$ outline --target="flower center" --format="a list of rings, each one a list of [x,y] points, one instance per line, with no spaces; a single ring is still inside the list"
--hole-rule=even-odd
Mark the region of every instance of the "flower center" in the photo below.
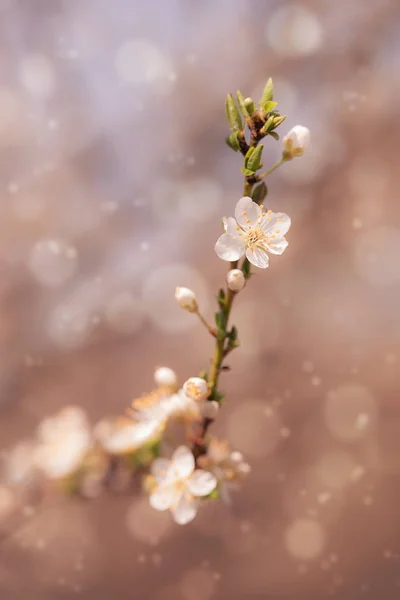
[[[249,247],[260,245],[265,245],[268,241],[268,237],[262,229],[258,227],[252,228],[246,233],[247,243]]]

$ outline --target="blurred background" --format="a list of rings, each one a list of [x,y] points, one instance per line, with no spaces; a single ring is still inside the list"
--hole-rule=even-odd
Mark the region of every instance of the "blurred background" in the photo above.
[[[242,192],[241,157],[226,147],[225,95],[238,89],[258,100],[267,77],[273,76],[279,111],[288,115],[280,134],[299,123],[312,129],[312,145],[304,157],[285,165],[269,179],[268,208],[287,212],[292,218],[288,249],[282,257],[272,257],[268,271],[258,271],[238,299],[232,315],[243,345],[229,358],[232,370],[220,379],[228,399],[213,430],[243,452],[253,471],[229,509],[217,501],[206,505],[191,525],[175,526],[168,514],[154,512],[139,490],[132,497],[104,496],[91,502],[55,497],[39,508],[26,506],[13,531],[12,500],[3,490],[0,499],[0,595],[4,600],[129,597],[162,600],[362,598],[400,597],[400,443],[399,374],[400,228],[398,195],[400,6],[396,0],[305,0],[291,3],[283,0],[113,0],[0,0],[0,341],[0,451],[30,437],[42,419],[68,403],[84,407],[93,423],[105,414],[120,414],[134,397],[153,387],[153,367],[168,364],[184,380],[207,364],[213,344],[197,320],[177,307],[173,295],[176,284],[194,288],[205,312],[212,320],[215,291],[225,277],[226,264],[216,258],[213,246],[221,230],[221,216],[230,215]],[[270,167],[280,156],[281,144],[267,137],[264,164]]]

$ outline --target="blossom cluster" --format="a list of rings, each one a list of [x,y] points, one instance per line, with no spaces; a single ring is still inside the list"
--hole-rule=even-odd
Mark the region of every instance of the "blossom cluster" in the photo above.
[[[191,447],[198,427],[205,415],[216,415],[217,403],[206,400],[208,389],[206,381],[199,377],[190,377],[180,389],[173,369],[162,367],[155,370],[156,390],[133,401],[126,417],[103,419],[91,427],[84,411],[76,406],[65,407],[55,415],[44,419],[39,425],[34,439],[18,445],[4,454],[3,481],[12,487],[34,481],[46,482],[88,498],[97,497],[106,487],[119,491],[129,491],[133,474],[139,471],[144,474],[144,488],[149,492],[151,506],[158,510],[170,510],[176,523],[184,524],[193,519],[199,507],[199,499],[216,498],[229,499],[229,491],[236,488],[250,468],[239,452],[232,452],[226,442],[220,442],[213,438],[196,464]]]

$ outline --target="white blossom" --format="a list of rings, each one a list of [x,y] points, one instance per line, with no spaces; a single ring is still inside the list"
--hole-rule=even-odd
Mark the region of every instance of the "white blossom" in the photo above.
[[[284,155],[288,158],[292,158],[302,156],[307,148],[309,144],[310,140],[310,133],[309,129],[300,125],[296,125],[298,126],[293,127],[283,139],[284,151]]]
[[[219,411],[219,403],[213,400],[212,401],[208,401],[203,403],[202,410],[202,416],[205,418],[214,420],[217,416]]]
[[[239,484],[250,471],[250,465],[246,463],[241,453],[236,451],[231,451],[228,441],[220,441],[216,438],[212,438],[207,447],[207,453],[198,459],[198,464],[204,469],[213,473],[218,481],[218,489],[221,497],[225,502],[230,503],[230,497],[231,491],[238,489]]]
[[[212,473],[199,469],[195,469],[195,461],[192,452],[185,446],[180,446],[174,451],[171,461],[161,458],[155,460],[152,466],[152,474],[155,480],[156,484],[150,495],[150,505],[159,511],[170,510],[176,523],[183,525],[191,521],[196,516],[198,508],[198,502],[197,498],[209,495],[216,488],[217,480]]]
[[[144,445],[156,440],[160,437],[161,431],[161,424],[157,421],[151,421],[135,422],[127,418],[120,418],[113,421],[105,419],[101,421],[95,426],[94,433],[95,438],[106,451],[116,455],[129,453],[135,451]]]
[[[238,292],[242,290],[245,285],[245,278],[243,273],[241,269],[232,269],[228,271],[226,279],[227,283],[229,289],[234,292]]]
[[[264,207],[257,204],[249,197],[242,197],[237,203],[235,211],[235,218],[230,217],[224,221],[225,233],[220,236],[215,246],[215,251],[220,258],[227,261],[236,261],[245,254],[248,260],[257,267],[262,268],[268,267],[269,261],[268,253],[281,255],[288,245],[285,236],[291,225],[291,219],[284,213],[273,213],[269,211],[265,212]]]
[[[86,416],[83,410],[78,407],[69,406],[63,409],[57,415],[44,419],[40,425],[37,432],[39,440],[34,452],[33,458],[35,465],[51,479],[63,478],[75,472],[81,465],[83,460],[92,446],[92,438]]]
[[[183,389],[187,396],[192,399],[197,401],[201,401],[205,399],[209,394],[209,390],[207,382],[203,378],[197,377],[191,377],[183,384]]]
[[[158,386],[172,389],[177,389],[177,376],[175,372],[171,368],[167,367],[160,367],[155,370],[154,377],[155,381]]]
[[[175,293],[175,297],[180,307],[188,311],[193,313],[198,311],[198,305],[196,296],[194,292],[188,288],[184,287],[176,287]]]

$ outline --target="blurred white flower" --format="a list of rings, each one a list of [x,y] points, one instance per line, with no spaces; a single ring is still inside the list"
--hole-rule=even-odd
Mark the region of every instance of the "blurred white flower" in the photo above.
[[[160,387],[170,388],[174,390],[177,389],[177,376],[175,372],[171,368],[167,367],[160,367],[155,370],[154,376],[156,384]]]
[[[6,483],[12,485],[25,485],[31,482],[37,472],[36,466],[34,462],[34,452],[36,445],[33,441],[24,441],[19,443],[5,453],[3,463],[3,475]]]
[[[213,400],[212,401],[208,401],[203,403],[202,408],[202,416],[205,418],[214,420],[217,416],[219,411],[219,403]]]
[[[198,305],[196,296],[194,292],[188,288],[184,287],[176,287],[175,293],[175,297],[180,307],[190,312],[198,312]]]
[[[43,420],[39,426],[37,433],[39,440],[33,456],[34,464],[51,479],[57,479],[65,477],[77,471],[92,445],[92,438],[86,416],[83,410],[78,407],[69,406],[63,409],[56,415]]]
[[[310,141],[310,133],[309,129],[300,125],[296,125],[298,126],[293,127],[283,139],[284,151],[284,155],[288,158],[292,158],[302,156],[304,152],[308,146]]]
[[[228,442],[212,438],[207,448],[207,453],[198,459],[198,464],[204,469],[213,473],[218,481],[218,489],[222,500],[230,504],[230,492],[238,488],[239,484],[250,471],[250,465],[246,463],[241,453],[236,451],[232,452]]]
[[[207,381],[202,378],[198,377],[191,377],[183,384],[183,389],[187,396],[193,400],[197,401],[201,401],[205,399],[209,394],[209,390]]]
[[[191,521],[196,516],[198,508],[197,498],[209,495],[216,488],[217,480],[212,473],[195,468],[195,462],[192,452],[185,446],[181,446],[174,451],[171,461],[164,459],[156,459],[152,466],[152,474],[157,483],[150,496],[150,505],[159,511],[170,510],[175,521],[179,524],[185,524]]]
[[[281,255],[288,245],[284,236],[290,228],[291,221],[287,214],[281,213],[264,212],[263,207],[257,204],[249,197],[242,197],[237,203],[235,211],[235,218],[230,217],[224,221],[225,233],[220,236],[215,246],[215,251],[220,258],[227,261],[236,261],[245,254],[248,260],[255,266],[261,268],[268,268],[269,260],[268,253]]]
[[[157,440],[160,436],[162,429],[162,423],[156,420],[136,422],[124,417],[113,420],[109,420],[105,419],[98,422],[94,429],[94,433],[95,439],[99,442],[103,449],[112,454],[126,454],[134,451],[147,444]]]
[[[245,284],[245,280],[244,275],[241,269],[232,269],[228,271],[226,279],[228,287],[231,291],[238,292],[242,290]]]

